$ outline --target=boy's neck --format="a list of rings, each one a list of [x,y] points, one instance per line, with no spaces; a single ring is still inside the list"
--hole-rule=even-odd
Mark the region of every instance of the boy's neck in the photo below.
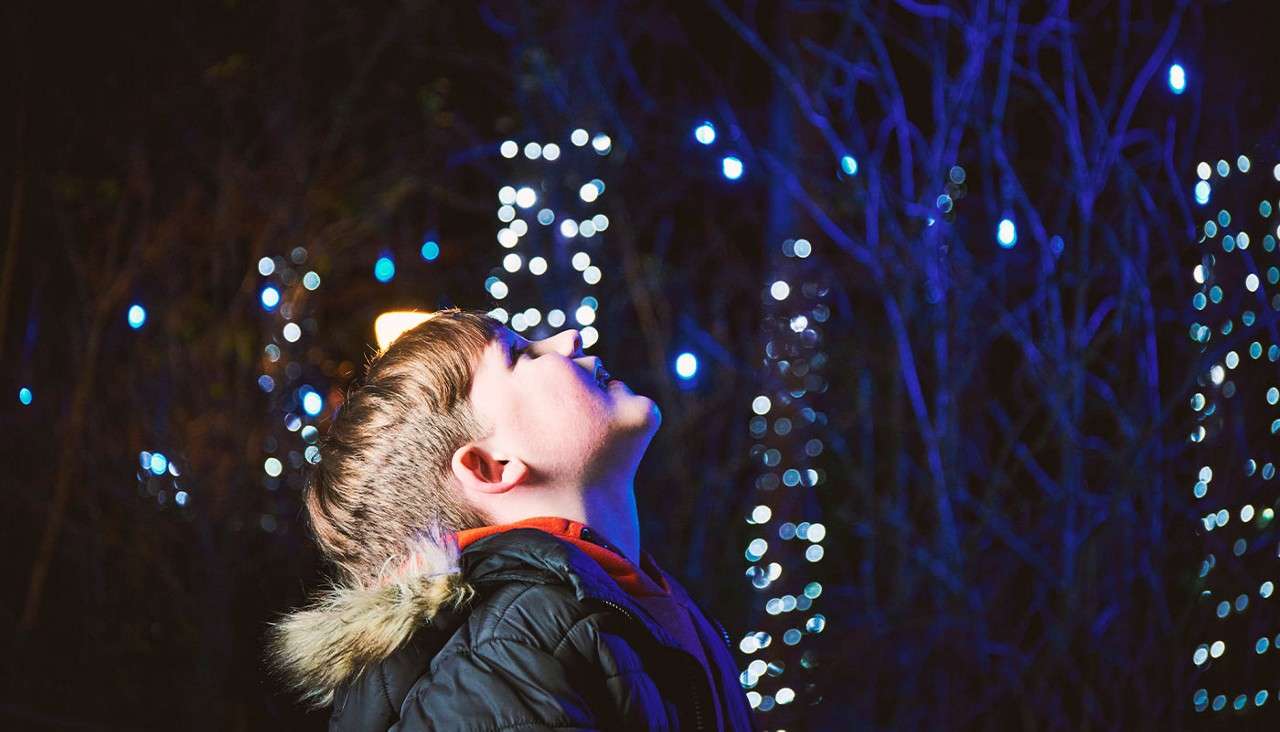
[[[637,567],[641,567],[639,523],[633,484],[628,483],[586,487],[580,491],[563,491],[554,496],[542,495],[519,506],[508,506],[509,511],[497,513],[493,517],[498,524],[512,523],[539,516],[554,516],[579,522],[589,527],[601,537],[616,548]]]
[[[618,549],[636,567],[641,567],[639,523],[633,486],[629,484],[623,489],[588,491],[584,496],[582,518],[572,517],[590,527]]]

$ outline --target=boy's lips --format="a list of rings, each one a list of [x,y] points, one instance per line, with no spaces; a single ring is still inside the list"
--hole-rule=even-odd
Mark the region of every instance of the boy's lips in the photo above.
[[[610,381],[613,380],[611,375],[597,360],[595,375],[597,383],[603,388],[607,387]]]

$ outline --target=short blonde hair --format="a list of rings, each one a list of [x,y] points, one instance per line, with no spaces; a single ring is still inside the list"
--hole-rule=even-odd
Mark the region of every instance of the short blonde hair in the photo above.
[[[305,508],[310,526],[321,551],[352,583],[376,583],[384,567],[400,565],[417,535],[457,531],[492,524],[492,518],[471,504],[460,492],[451,469],[451,456],[460,445],[488,436],[492,427],[479,422],[468,397],[477,365],[503,325],[482,311],[448,308],[406,332],[368,362],[366,377],[352,387],[325,435],[317,442],[320,458],[305,486]]]

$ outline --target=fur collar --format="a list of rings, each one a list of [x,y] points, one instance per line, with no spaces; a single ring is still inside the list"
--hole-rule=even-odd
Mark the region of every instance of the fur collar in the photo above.
[[[459,609],[471,601],[476,592],[459,571],[457,547],[450,542],[432,543],[422,538],[415,543],[402,570],[386,575],[385,581],[375,585],[331,585],[306,608],[288,614],[272,625],[269,635],[269,656],[272,666],[302,696],[303,701],[316,708],[330,705],[339,686],[390,656],[413,636],[414,632],[442,612]]]

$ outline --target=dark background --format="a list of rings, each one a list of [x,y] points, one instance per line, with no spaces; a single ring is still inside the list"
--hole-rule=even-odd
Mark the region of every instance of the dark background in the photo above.
[[[6,86],[0,152],[7,185],[0,306],[0,485],[5,496],[2,720],[8,729],[321,728],[266,671],[261,642],[268,622],[316,589],[323,574],[300,517],[298,468],[265,482],[261,461],[301,445],[284,425],[289,392],[262,393],[256,377],[289,362],[334,405],[371,353],[373,317],[395,307],[494,307],[481,285],[504,253],[494,244],[497,187],[539,168],[497,155],[501,140],[565,140],[575,126],[610,133],[615,152],[580,164],[608,182],[597,352],[612,371],[661,404],[665,420],[637,479],[645,544],[735,635],[767,629],[799,700],[758,717],[768,728],[969,729],[1179,728],[1229,719],[1193,711],[1194,690],[1250,693],[1275,679],[1275,664],[1248,641],[1278,615],[1259,602],[1248,618],[1214,620],[1217,586],[1198,573],[1209,541],[1189,488],[1220,442],[1269,450],[1262,421],[1213,426],[1207,444],[1186,443],[1198,417],[1184,406],[1206,361],[1276,329],[1271,314],[1200,351],[1187,337],[1202,210],[1190,199],[1197,161],[1249,155],[1261,177],[1277,162],[1274,19],[1267,3],[926,4],[903,3],[336,3],[10,4],[4,9]],[[824,522],[825,559],[809,564],[769,536],[785,578],[820,579],[826,628],[796,648],[779,647],[784,623],[744,577],[743,547],[759,533],[742,520],[758,503],[772,505],[777,520]],[[764,293],[780,273],[827,288],[809,299],[830,309],[817,343],[790,359],[814,372],[801,400],[823,414],[803,431],[760,439],[747,430],[752,397],[791,378],[765,350],[785,315]],[[280,365],[263,358],[282,321],[259,306],[257,260],[303,247],[324,284],[312,294],[293,287],[285,297],[308,322]],[[817,488],[765,488],[761,443],[793,454],[813,435],[825,442]],[[1275,552],[1219,553],[1231,585],[1255,585],[1271,572]],[[187,507],[137,467],[141,450],[162,450],[180,469]],[[1193,648],[1233,622],[1241,639],[1216,667],[1191,664]],[[968,175],[950,214],[935,205],[955,164]],[[551,307],[569,296],[521,284],[509,300]],[[692,384],[676,379],[670,363],[687,349],[703,364]],[[808,237],[816,253],[805,265],[781,255],[781,241]],[[1018,246],[998,248],[994,226],[1006,214],[1019,223]],[[1173,96],[1164,79],[1173,60],[1188,69],[1187,93]],[[394,253],[398,276],[384,285],[370,275],[379,255]],[[742,181],[725,181],[718,161],[730,151],[746,162]],[[700,120],[714,120],[720,139],[705,149],[690,134]],[[147,325],[132,331],[123,316],[133,301],[147,304]],[[425,237],[442,243],[438,261],[417,257]],[[859,159],[857,176],[838,172],[844,152]],[[1214,211],[1237,194],[1215,186]],[[36,393],[29,407],[12,396],[24,385]]]

